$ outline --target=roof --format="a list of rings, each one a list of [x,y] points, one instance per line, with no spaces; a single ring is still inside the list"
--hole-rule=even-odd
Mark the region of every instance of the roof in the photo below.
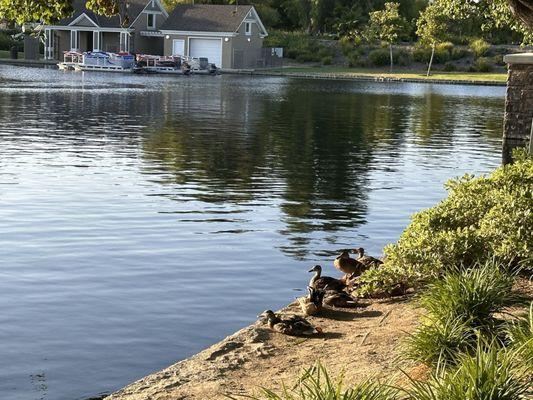
[[[120,19],[118,16],[111,17],[107,17],[97,14],[91,10],[87,9],[85,5],[88,0],[74,0],[73,3],[74,12],[71,17],[63,19],[57,25],[65,26],[70,24],[77,18],[84,13],[100,27],[105,28],[121,28]],[[150,0],[129,0],[128,2],[129,6],[127,10],[127,14],[129,19],[129,25],[133,22],[143,10]]]
[[[160,30],[190,31],[213,32],[233,32],[237,31],[242,22],[252,8],[252,5],[222,5],[200,4],[180,4],[176,6],[162,26]]]

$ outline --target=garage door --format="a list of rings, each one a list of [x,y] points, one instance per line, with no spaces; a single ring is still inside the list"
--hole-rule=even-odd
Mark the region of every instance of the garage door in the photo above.
[[[191,38],[189,42],[189,56],[196,58],[204,57],[208,59],[210,63],[214,63],[217,67],[221,67],[221,56],[222,50],[221,48],[222,44],[220,39],[213,39],[195,38]]]

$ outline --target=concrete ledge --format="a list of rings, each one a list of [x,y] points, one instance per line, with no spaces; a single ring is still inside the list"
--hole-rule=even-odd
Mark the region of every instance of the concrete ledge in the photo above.
[[[503,61],[509,64],[533,64],[533,51],[532,53],[528,53],[510,54],[506,55],[503,57]]]

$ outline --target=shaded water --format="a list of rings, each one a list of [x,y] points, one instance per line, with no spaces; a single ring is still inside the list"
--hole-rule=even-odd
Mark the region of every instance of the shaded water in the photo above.
[[[255,320],[260,311],[285,305],[306,286],[309,265],[324,263],[327,274],[334,274],[330,256],[342,248],[360,245],[377,256],[385,244],[395,241],[415,211],[432,205],[444,196],[443,182],[465,172],[486,172],[499,164],[504,88],[410,84],[383,84],[230,76],[177,78],[67,73],[53,70],[0,67],[0,336],[0,398],[5,399],[78,399],[113,390],[196,352]]]

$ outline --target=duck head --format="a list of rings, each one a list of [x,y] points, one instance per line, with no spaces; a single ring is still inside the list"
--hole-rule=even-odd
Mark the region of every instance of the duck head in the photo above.
[[[360,248],[357,248],[353,250],[352,251],[353,254],[358,254],[360,258],[361,257],[365,256],[364,255],[364,249],[362,247],[358,247]]]
[[[343,250],[341,254],[337,257],[336,258],[336,259],[345,258],[350,258],[349,253],[349,251],[347,250]]]
[[[315,265],[313,268],[308,271],[309,273],[314,272],[321,273],[322,269],[323,268],[319,265]]]
[[[265,321],[269,321],[277,319],[275,313],[271,310],[266,310],[258,316],[261,320]]]

